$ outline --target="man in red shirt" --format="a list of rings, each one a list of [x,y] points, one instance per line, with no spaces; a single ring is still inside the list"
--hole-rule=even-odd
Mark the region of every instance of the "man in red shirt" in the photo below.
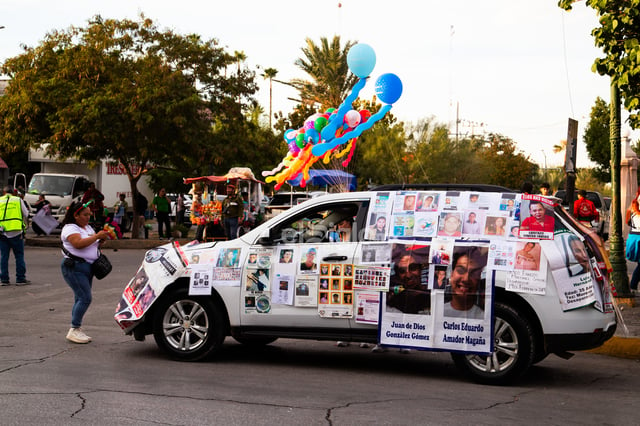
[[[582,189],[578,191],[578,199],[574,203],[573,213],[576,218],[580,221],[586,221],[590,222],[594,220],[599,220],[599,213],[595,207],[594,203],[586,198],[586,191]]]
[[[554,232],[554,217],[546,215],[546,209],[540,201],[532,200],[529,203],[530,216],[524,219],[520,227],[520,231],[529,231]]]

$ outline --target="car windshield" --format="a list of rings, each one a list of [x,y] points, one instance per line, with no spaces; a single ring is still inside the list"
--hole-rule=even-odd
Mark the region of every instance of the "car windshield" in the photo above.
[[[45,176],[40,175],[36,175],[30,182],[28,190],[29,194],[37,194],[54,195],[65,196],[71,194],[73,187],[74,177],[68,176],[53,176],[49,175]]]

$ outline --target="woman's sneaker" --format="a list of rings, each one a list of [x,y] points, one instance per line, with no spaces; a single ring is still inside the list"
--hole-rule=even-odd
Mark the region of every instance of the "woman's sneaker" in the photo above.
[[[91,337],[87,336],[80,328],[70,328],[68,333],[67,334],[66,339],[72,342],[80,344],[85,344],[90,342],[91,341]]]

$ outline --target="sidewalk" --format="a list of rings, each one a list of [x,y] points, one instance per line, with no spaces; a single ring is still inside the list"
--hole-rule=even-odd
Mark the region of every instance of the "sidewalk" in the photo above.
[[[640,360],[640,297],[629,299],[614,299],[618,316],[618,324],[615,336],[600,347],[589,351],[590,352],[625,358]],[[156,229],[152,229],[149,233],[149,239],[131,239],[131,233],[124,233],[124,239],[118,240],[109,240],[105,242],[103,248],[108,250],[129,249],[150,249],[167,243],[169,241],[159,239]],[[26,246],[60,247],[60,239],[59,232],[48,236],[36,237],[30,229],[27,233]],[[192,227],[187,237],[178,239],[179,245],[185,245],[194,239],[196,228]],[[635,263],[627,262],[629,277],[635,268]]]

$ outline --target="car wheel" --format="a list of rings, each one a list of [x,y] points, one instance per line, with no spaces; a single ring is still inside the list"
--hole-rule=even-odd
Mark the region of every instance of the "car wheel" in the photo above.
[[[277,340],[277,337],[263,336],[237,336],[233,335],[233,338],[238,342],[244,345],[255,347],[264,346],[272,343]]]
[[[476,382],[493,385],[501,385],[511,383],[520,377],[532,365],[535,354],[535,333],[530,321],[508,305],[499,302],[494,305],[494,351],[489,355],[483,355],[452,353],[452,357],[457,367]]]
[[[203,359],[212,355],[220,349],[225,337],[223,316],[210,298],[189,296],[185,289],[171,294],[159,304],[155,314],[153,332],[157,345],[174,359],[185,361],[194,361]]]

